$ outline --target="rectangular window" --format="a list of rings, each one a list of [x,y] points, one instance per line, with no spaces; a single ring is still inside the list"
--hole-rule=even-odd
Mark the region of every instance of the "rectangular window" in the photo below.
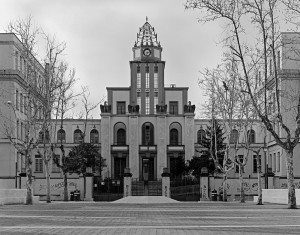
[[[20,134],[19,130],[20,126],[19,128],[19,120],[17,120],[16,134],[16,138],[19,139],[19,132]]]
[[[126,107],[126,102],[122,102],[124,101],[120,102],[117,102],[117,114],[125,114],[126,112],[125,105]]]
[[[55,173],[59,173],[60,171],[60,169],[54,161],[54,159],[52,159],[52,172]],[[60,162],[60,155],[55,154],[55,158],[59,161],[57,162]]]
[[[24,155],[20,155],[21,165],[21,172],[24,173],[26,172],[25,161],[25,156]]]
[[[23,101],[23,95],[24,94],[20,93],[20,111],[23,112],[23,106],[24,108]]]
[[[158,74],[156,73],[154,73],[154,88],[157,89],[158,87]]]
[[[28,128],[27,124],[24,124],[24,139],[25,141],[28,136],[28,133],[27,128]]]
[[[273,172],[276,172],[276,153],[274,153],[273,156],[272,162],[272,166]]]
[[[146,85],[145,85],[147,90],[148,88],[149,90],[149,66],[146,66],[146,75],[145,73],[146,79]]]
[[[146,73],[146,89],[149,89],[149,73]]]
[[[169,104],[169,114],[177,115],[178,113],[178,102],[176,101],[170,101]]]
[[[276,110],[276,94],[274,93],[272,93],[273,105],[273,114]]]
[[[244,156],[242,155],[238,155],[238,156],[240,163],[243,163]],[[236,170],[235,168],[236,173],[239,173],[240,166],[238,165],[236,165]],[[243,168],[243,172],[244,174],[244,170]]]
[[[280,172],[280,152],[278,152],[277,155],[277,159],[275,160],[277,160],[276,164],[276,168],[277,172]]]
[[[146,102],[145,106],[146,105],[145,109],[145,113],[148,114],[150,114],[150,101],[149,92],[148,92],[147,91],[146,94],[147,95],[147,93],[148,93],[148,96],[149,97],[146,96]]]
[[[141,97],[137,97],[137,105],[139,105],[141,111]]]
[[[20,132],[21,130],[20,139],[23,140],[23,134],[24,136],[23,130],[24,132],[23,126],[23,122],[21,122],[21,125]]]
[[[158,92],[154,92],[154,112],[156,115],[156,105],[158,105]]]
[[[257,155],[253,155],[253,173],[257,173],[258,172],[258,168]],[[261,167],[261,155],[259,155],[259,159],[260,165]]]
[[[16,99],[15,103],[16,105],[16,109],[19,110],[19,93],[17,89],[16,91]]]
[[[24,58],[20,57],[20,72],[23,73],[23,59]]]
[[[273,168],[272,159],[272,154],[269,154],[268,164],[268,168],[271,169],[271,173],[272,171],[272,166]]]
[[[35,155],[35,172],[43,172],[43,161],[40,155]]]
[[[15,70],[18,70],[19,68],[19,62],[18,64],[19,56],[17,50],[15,53]]]
[[[277,69],[280,69],[281,67],[280,63],[281,59],[281,55],[279,49],[277,52]]]
[[[141,73],[137,73],[137,88],[140,89],[141,87]]]

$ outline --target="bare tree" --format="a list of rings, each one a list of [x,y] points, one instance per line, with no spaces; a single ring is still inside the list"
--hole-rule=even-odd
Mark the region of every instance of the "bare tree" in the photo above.
[[[83,106],[83,111],[81,114],[82,118],[84,118],[84,129],[82,133],[82,139],[84,143],[85,141],[85,140],[87,125],[88,120],[90,117],[90,113],[96,108],[104,101],[104,96],[99,102],[95,103],[91,103],[89,99],[90,95],[90,93],[87,87],[82,87],[82,97],[81,101]]]
[[[68,201],[68,173],[70,170],[70,166],[68,158],[65,153],[64,138],[64,132],[63,128],[64,120],[66,117],[68,111],[75,107],[75,98],[82,94],[78,93],[74,93],[73,89],[72,89],[76,82],[75,75],[75,69],[69,69],[67,63],[61,62],[59,70],[61,73],[61,85],[59,89],[58,99],[55,108],[55,132],[53,133],[57,133],[57,143],[53,144],[53,154],[58,143],[59,144],[59,148],[61,152],[61,161],[54,153],[53,160],[55,163],[61,170],[63,174],[64,182],[64,201]],[[60,127],[59,131],[56,129],[59,125]]]
[[[252,144],[248,140],[249,131],[251,131],[255,121],[255,114],[248,99],[249,99],[248,95],[242,92],[244,88],[240,81],[238,71],[232,56],[230,54],[225,56],[224,63],[220,65],[215,69],[206,69],[202,74],[203,78],[199,79],[199,85],[205,92],[210,102],[207,103],[204,108],[212,118],[219,118],[225,132],[227,139],[225,154],[222,164],[216,159],[214,159],[216,167],[223,173],[223,200],[227,202],[227,174],[233,169],[235,165],[239,165],[239,173],[241,192],[241,202],[245,201],[243,177],[243,169],[248,161],[249,150]],[[244,149],[243,159],[240,159],[238,153]]]
[[[6,31],[9,33],[13,33],[18,37],[21,42],[18,52],[20,53],[20,65],[21,75],[25,82],[25,84],[22,88],[22,96],[20,96],[20,104],[16,104],[14,105],[12,101],[8,101],[8,105],[13,109],[15,119],[10,120],[9,123],[4,121],[4,128],[6,135],[19,154],[24,156],[27,181],[26,182],[27,193],[26,200],[26,204],[30,205],[33,201],[32,196],[33,192],[32,187],[33,178],[32,177],[32,155],[37,146],[37,135],[39,114],[44,102],[43,96],[44,92],[42,84],[41,87],[37,87],[35,83],[37,79],[37,71],[44,75],[45,72],[43,68],[35,58],[35,47],[37,43],[40,32],[40,28],[33,25],[32,19],[31,15],[24,20],[20,19],[9,23]],[[18,119],[24,124],[24,130],[25,136],[19,136],[18,129]],[[22,109],[26,115],[26,116],[19,114]],[[19,99],[18,94],[16,94],[16,99]]]
[[[226,47],[230,49],[236,60],[241,72],[240,79],[245,86],[245,92],[247,93],[258,116],[278,145],[284,149],[286,154],[286,160],[288,192],[288,208],[296,208],[296,202],[293,167],[293,151],[299,141],[300,127],[300,98],[299,91],[294,91],[294,98],[290,100],[291,107],[294,111],[294,120],[291,124],[286,118],[284,108],[281,104],[284,94],[279,90],[281,82],[285,81],[285,71],[279,71],[277,49],[280,44],[280,28],[279,19],[282,20],[286,19],[288,15],[283,7],[286,1],[278,0],[240,0],[242,1],[230,0],[226,1],[220,0],[186,0],[186,9],[199,9],[204,13],[200,20],[204,22],[222,20],[227,23],[226,28],[227,36],[224,41]],[[268,112],[270,98],[268,96],[270,90],[274,91],[275,96],[274,103],[276,110],[272,116]],[[263,70],[263,84],[260,89],[255,89],[255,81],[261,77],[256,75],[258,70]],[[280,126],[285,135],[280,136],[274,127],[274,121]],[[251,41],[246,37],[250,35],[255,35],[255,39]],[[285,96],[284,99],[288,100],[290,97]],[[291,0],[290,3],[298,3]],[[247,22],[251,22],[253,27]],[[293,115],[290,111],[288,115]]]

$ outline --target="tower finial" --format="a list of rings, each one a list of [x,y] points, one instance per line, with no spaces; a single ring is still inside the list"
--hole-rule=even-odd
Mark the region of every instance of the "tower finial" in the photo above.
[[[146,22],[148,22],[148,17],[146,15]]]

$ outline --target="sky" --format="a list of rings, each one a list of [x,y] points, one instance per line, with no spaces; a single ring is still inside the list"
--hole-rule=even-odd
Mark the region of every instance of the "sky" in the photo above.
[[[129,61],[133,59],[132,49],[139,29],[146,21],[148,16],[148,22],[154,27],[163,48],[162,59],[166,61],[165,76],[165,84],[174,84],[178,87],[189,87],[189,100],[197,106],[196,117],[201,115],[200,105],[203,100],[202,92],[198,85],[198,79],[202,75],[198,72],[206,68],[214,68],[221,61],[222,47],[218,40],[222,37],[222,26],[216,23],[199,24],[198,19],[202,15],[196,10],[185,10],[184,6],[185,0],[71,0],[1,0],[0,29],[3,33],[9,22],[27,17],[31,15],[35,23],[50,35],[55,35],[58,41],[65,42],[67,47],[64,53],[64,59],[68,62],[70,67],[75,68],[76,76],[79,80],[76,86],[78,90],[82,86],[87,86],[90,92],[90,103],[98,103],[106,94],[106,87],[125,87],[130,85],[130,72]],[[92,113],[93,118],[100,118],[100,111],[98,107]],[[43,50],[39,48],[38,53]]]

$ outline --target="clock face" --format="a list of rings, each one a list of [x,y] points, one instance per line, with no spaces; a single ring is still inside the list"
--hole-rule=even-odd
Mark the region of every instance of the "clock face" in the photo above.
[[[151,50],[149,48],[145,48],[147,49],[144,49],[143,54],[146,56],[150,56],[151,54]]]

